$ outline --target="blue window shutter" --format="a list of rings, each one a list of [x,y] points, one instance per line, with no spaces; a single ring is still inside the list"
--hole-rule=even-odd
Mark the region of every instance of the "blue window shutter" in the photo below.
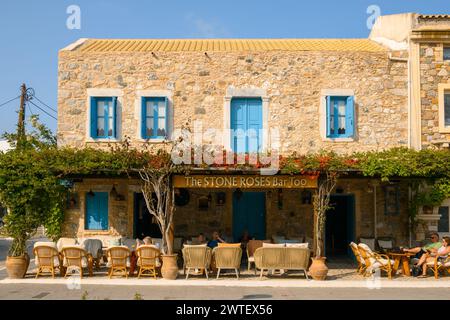
[[[143,139],[147,139],[148,138],[146,134],[146,119],[147,115],[146,110],[146,99],[145,97],[141,97],[141,136]]]
[[[335,106],[332,106],[331,103],[331,96],[327,96],[326,99],[326,136],[329,137],[330,137],[331,134],[330,121],[331,108]]]
[[[112,97],[112,101],[113,117],[113,133],[112,137],[117,138],[117,97]]]
[[[164,98],[165,106],[165,134],[164,138],[167,138],[168,136],[168,119],[169,113],[168,108],[169,110],[168,105],[168,101],[167,97]]]
[[[345,136],[348,137],[352,137],[354,134],[354,125],[355,127],[354,120],[354,98],[353,96],[349,96],[348,98],[347,96],[346,107],[346,132]]]
[[[97,111],[96,98],[94,97],[90,97],[90,135],[92,138],[96,138],[97,136]]]

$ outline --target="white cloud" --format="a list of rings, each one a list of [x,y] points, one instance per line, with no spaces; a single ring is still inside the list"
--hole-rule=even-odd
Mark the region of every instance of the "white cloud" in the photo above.
[[[192,26],[194,30],[192,36],[206,38],[213,38],[228,37],[231,33],[222,25],[216,21],[208,21],[195,15],[189,12],[185,17],[188,24]]]

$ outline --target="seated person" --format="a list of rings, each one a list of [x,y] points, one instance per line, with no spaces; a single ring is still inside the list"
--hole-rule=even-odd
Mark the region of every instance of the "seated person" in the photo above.
[[[412,253],[416,253],[415,258],[419,259],[421,258],[423,254],[427,253],[427,251],[436,252],[442,245],[440,241],[439,240],[439,235],[436,233],[432,233],[430,237],[431,243],[429,243],[422,247],[418,247],[409,249],[404,248],[403,251],[405,252]]]
[[[436,250],[438,251],[433,252],[430,250],[427,251],[427,253],[423,254],[419,261],[417,265],[418,267],[422,267],[422,275],[418,278],[423,278],[427,277],[427,263],[434,262],[436,257],[439,257],[439,259],[446,259],[450,253],[450,237],[443,237],[442,243],[441,247]]]
[[[203,233],[199,233],[199,234],[195,240],[193,239],[194,240],[192,244],[198,245],[207,243],[206,238]]]
[[[146,236],[142,241],[137,238],[136,241],[136,248],[137,248],[142,245],[152,245],[152,238],[148,236]]]
[[[239,240],[239,242],[240,242],[246,245],[252,238],[249,233],[248,230],[244,230],[243,234],[242,235]]]
[[[222,243],[226,243],[220,236],[218,231],[214,231],[212,235],[212,240],[210,240],[207,244],[207,246],[211,248],[214,248],[219,245],[218,244],[219,242]]]

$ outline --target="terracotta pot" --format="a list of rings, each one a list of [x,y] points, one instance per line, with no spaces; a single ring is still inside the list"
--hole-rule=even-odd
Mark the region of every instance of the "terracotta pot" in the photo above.
[[[7,270],[8,277],[12,279],[18,279],[23,278],[26,274],[30,261],[28,254],[24,254],[24,255],[17,257],[7,257],[5,265]]]
[[[324,257],[321,257],[317,258],[312,258],[312,263],[309,269],[310,274],[313,279],[316,280],[325,280],[327,276],[328,270],[328,268],[325,263],[326,258]]]
[[[172,254],[174,255],[162,255],[162,261],[161,274],[164,279],[170,280],[174,280],[176,279],[178,275],[177,254]]]

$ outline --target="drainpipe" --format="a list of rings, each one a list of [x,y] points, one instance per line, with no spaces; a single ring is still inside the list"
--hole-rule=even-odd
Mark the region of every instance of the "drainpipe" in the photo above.
[[[374,238],[377,238],[377,188],[376,184],[374,184],[373,191],[374,197],[373,195],[374,207]]]

